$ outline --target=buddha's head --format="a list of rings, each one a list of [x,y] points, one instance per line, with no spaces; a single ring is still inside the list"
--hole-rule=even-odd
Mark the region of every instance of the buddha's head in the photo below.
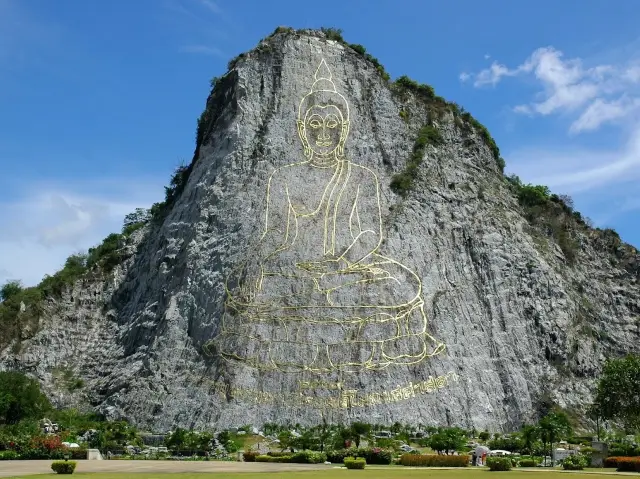
[[[337,92],[331,78],[331,74],[323,58],[315,74],[315,81],[310,91],[302,100],[299,106],[297,125],[300,138],[303,144],[305,156],[310,159],[314,157],[326,158],[332,156],[338,159],[344,157],[344,145],[349,131],[349,111],[348,104],[345,98]]]

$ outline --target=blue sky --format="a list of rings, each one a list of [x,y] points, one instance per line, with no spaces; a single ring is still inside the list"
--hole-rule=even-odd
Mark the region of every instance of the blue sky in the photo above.
[[[0,0],[0,216],[0,282],[16,278],[32,285],[59,268],[69,254],[89,248],[111,232],[119,231],[124,214],[162,199],[163,188],[175,166],[192,158],[196,123],[209,91],[209,78],[223,74],[229,59],[251,48],[280,24],[298,28],[339,27],[348,41],[362,44],[383,63],[393,78],[404,74],[435,87],[437,93],[462,105],[491,130],[507,162],[507,171],[519,174],[524,181],[547,184],[554,192],[572,195],[578,208],[598,226],[615,228],[625,240],[640,247],[640,38],[638,0],[564,2],[541,0],[534,2],[499,1],[349,0],[323,2],[244,0],[112,0],[108,2],[73,0]]]

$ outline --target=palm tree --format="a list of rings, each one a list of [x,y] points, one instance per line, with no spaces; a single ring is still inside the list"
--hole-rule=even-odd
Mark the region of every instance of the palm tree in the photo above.
[[[571,434],[572,429],[567,416],[565,413],[559,413],[551,412],[538,423],[542,434],[541,434],[545,443],[549,443],[549,449],[552,460],[552,466],[554,465],[553,458],[553,445],[556,440]]]
[[[537,426],[527,424],[523,426],[521,431],[524,444],[524,448],[528,454],[532,454],[533,445],[540,436],[540,428]]]

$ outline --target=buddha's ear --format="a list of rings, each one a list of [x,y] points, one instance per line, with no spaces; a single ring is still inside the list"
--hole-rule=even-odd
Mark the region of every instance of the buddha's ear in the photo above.
[[[342,140],[344,141],[346,138],[348,134],[350,122],[349,120],[346,120],[342,122],[341,137]]]
[[[301,141],[303,145],[304,153],[305,157],[309,158],[311,151],[307,140],[306,135],[305,125],[303,121],[299,120],[296,121],[297,125],[298,133]]]

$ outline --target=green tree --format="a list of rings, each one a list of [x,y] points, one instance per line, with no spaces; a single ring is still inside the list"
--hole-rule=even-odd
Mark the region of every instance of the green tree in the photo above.
[[[10,280],[3,285],[0,289],[0,301],[4,301],[19,294],[23,291],[22,283],[18,280]]]
[[[284,430],[278,434],[278,438],[282,451],[289,448],[291,452],[294,452],[295,443],[295,439],[292,433],[288,430]]]
[[[314,429],[308,428],[303,431],[299,436],[292,439],[291,443],[293,447],[298,449],[305,450],[318,449],[318,441],[314,433]]]
[[[532,454],[533,447],[536,441],[540,435],[540,429],[536,426],[527,424],[522,427],[521,435],[523,442],[523,450],[528,454]]]
[[[549,454],[552,458],[553,444],[558,440],[572,436],[572,429],[567,415],[562,412],[552,412],[540,420],[539,425],[542,439],[545,445],[549,444]]]
[[[598,412],[603,419],[614,419],[622,422],[627,432],[632,433],[640,429],[640,355],[628,355],[624,358],[608,360],[604,365],[603,372],[598,384],[594,402],[597,406]]]
[[[355,422],[351,424],[352,435],[354,440],[356,444],[356,448],[360,446],[361,437],[370,433],[371,429],[371,425],[367,423],[359,422]]]
[[[177,449],[179,450],[185,448],[187,440],[187,431],[179,427],[174,431],[165,439],[165,443],[168,448]]]
[[[484,431],[482,431],[478,436],[479,439],[484,442],[485,441],[486,441],[491,437],[490,433],[486,430]]]
[[[41,392],[39,384],[36,380],[18,372],[10,371],[5,372],[0,372],[0,424],[15,424],[24,419],[41,419],[46,412],[51,410],[51,404],[45,395]]]
[[[319,444],[319,448],[320,452],[324,452],[324,449],[331,436],[332,432],[330,427],[327,423],[323,421],[323,423],[316,428],[317,436]]]
[[[442,428],[442,429],[429,437],[428,444],[432,449],[441,453],[451,453],[461,449],[466,445],[466,435],[465,431],[459,428]]]

